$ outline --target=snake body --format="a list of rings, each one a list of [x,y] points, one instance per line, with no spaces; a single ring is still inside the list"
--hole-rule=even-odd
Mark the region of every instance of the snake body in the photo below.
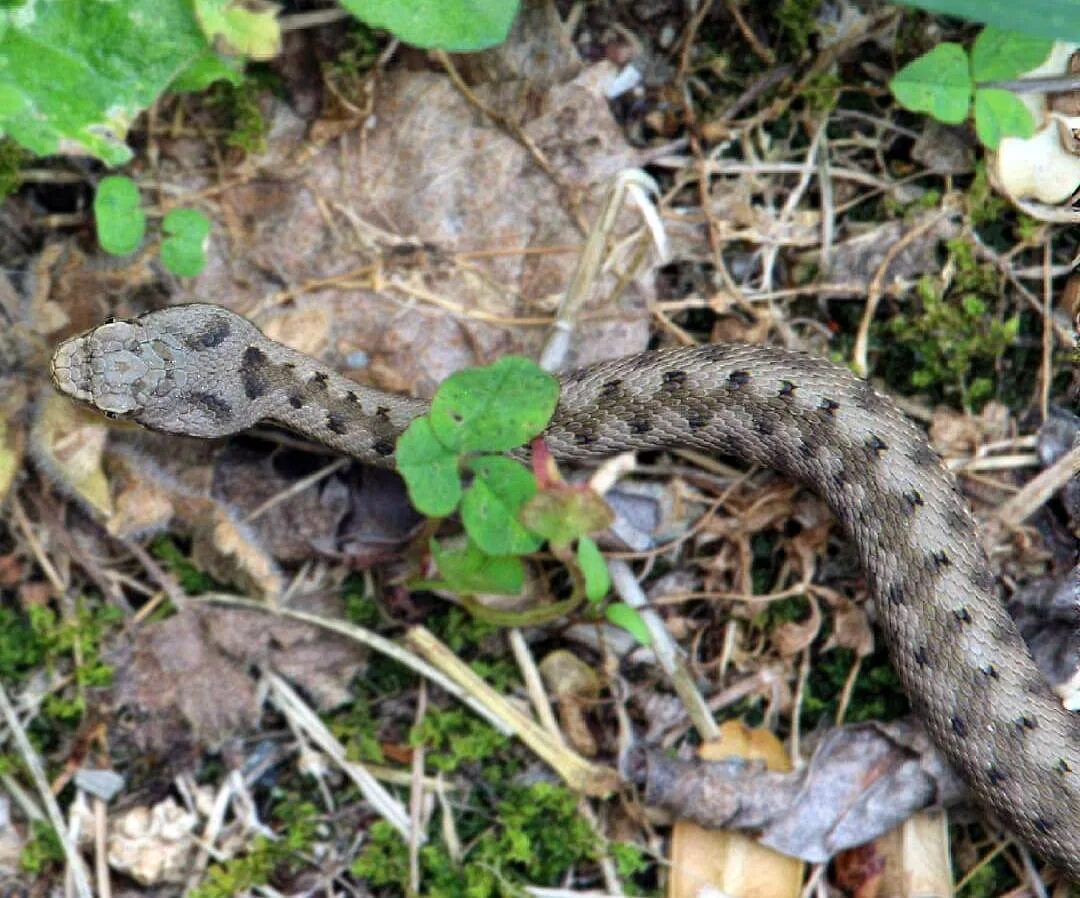
[[[719,344],[642,353],[563,375],[558,409],[543,437],[556,458],[585,461],[621,451],[685,447],[732,455],[779,470],[825,498],[858,552],[869,581],[891,657],[910,700],[936,742],[982,802],[1027,844],[1080,883],[1080,720],[1064,710],[1038,671],[1010,617],[995,596],[995,581],[969,509],[952,478],[919,429],[870,385],[825,360],[771,347]],[[220,438],[264,421],[275,422],[365,462],[392,466],[395,439],[414,417],[427,412],[427,402],[385,394],[346,379],[317,361],[266,338],[251,322],[215,305],[196,304],[152,312],[134,320],[109,322],[58,346],[52,362],[53,379],[61,391],[106,412],[166,433]]]

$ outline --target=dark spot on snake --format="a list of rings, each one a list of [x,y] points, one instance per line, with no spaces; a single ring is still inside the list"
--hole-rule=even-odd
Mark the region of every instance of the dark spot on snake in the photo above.
[[[886,589],[885,594],[887,601],[892,605],[901,605],[905,603],[906,596],[900,583],[893,583]]]
[[[800,437],[798,447],[800,454],[807,459],[811,459],[815,456],[816,448],[814,444],[802,437]]]
[[[321,389],[326,389],[328,382],[328,375],[323,372],[316,372],[312,377],[310,381],[313,387]]]
[[[303,407],[304,403],[303,398],[298,394],[291,394],[288,399],[290,405],[295,409],[299,409]]]
[[[913,658],[917,664],[924,667],[928,667],[930,663],[929,651],[927,646],[923,645],[916,648],[913,653]]]
[[[852,384],[852,391],[856,407],[880,416],[883,412],[887,405],[885,400],[865,381],[856,378]]]
[[[331,412],[327,414],[326,427],[332,432],[339,435],[343,435],[347,429],[346,423],[343,417],[336,413]]]
[[[390,411],[389,407],[383,406],[377,406],[375,413],[375,417],[384,420],[389,420]]]
[[[935,568],[939,570],[951,565],[951,560],[948,555],[944,550],[938,550],[930,553],[930,559]]]
[[[600,393],[601,397],[606,398],[612,398],[617,394],[622,383],[622,379],[615,379],[606,382],[602,385]]]
[[[1035,730],[1038,726],[1038,722],[1036,718],[1025,715],[1023,715],[1014,721],[1016,725],[1021,731],[1025,730]]]
[[[1068,762],[1063,758],[1059,758],[1054,769],[1059,773],[1064,775],[1072,772],[1072,769]]]
[[[574,441],[577,446],[587,446],[594,442],[594,436],[590,433],[581,431],[574,433]]]
[[[984,565],[979,565],[972,573],[970,577],[971,585],[977,590],[981,592],[988,592],[993,590],[996,582],[996,578],[990,569]]]
[[[763,437],[770,437],[774,435],[776,431],[776,424],[772,419],[758,416],[754,419],[753,424],[755,431]]]
[[[909,511],[913,511],[917,507],[924,506],[924,501],[920,493],[917,489],[913,489],[903,493],[903,497],[909,507]]]
[[[965,515],[959,511],[951,508],[946,514],[946,524],[949,529],[955,532],[963,531],[967,529],[968,521]]]
[[[953,611],[954,616],[959,623],[963,625],[970,624],[972,623],[972,618],[969,611],[966,607],[962,607]]]
[[[663,387],[669,389],[673,387],[685,385],[687,379],[687,375],[685,371],[681,370],[668,370],[663,373],[662,378],[662,383]]]
[[[793,398],[797,386],[792,382],[788,380],[781,380],[781,386],[778,395],[783,398]]]
[[[980,667],[980,671],[983,675],[993,679],[998,679],[999,675],[997,669],[991,664],[987,664]]]
[[[354,391],[350,390],[346,394],[347,400],[353,403],[359,403],[359,397]]]
[[[880,457],[884,454],[887,449],[887,444],[876,435],[871,434],[867,439],[866,444],[867,448],[873,456]]]
[[[647,418],[639,417],[630,421],[629,426],[631,433],[637,435],[641,435],[649,432],[653,428],[651,423]]]
[[[244,351],[240,372],[245,394],[250,401],[265,395],[268,391],[269,387],[264,377],[264,369],[267,359],[266,355],[256,347],[250,346]]]
[[[748,371],[742,370],[735,370],[729,374],[728,379],[729,388],[737,389],[746,385],[750,379],[750,375]]]
[[[987,770],[987,778],[992,785],[999,785],[1007,780],[1008,776],[1005,772],[995,765],[991,765]]]
[[[687,415],[686,420],[688,427],[693,430],[697,430],[708,426],[710,422],[710,417],[706,414],[695,412]]]
[[[823,397],[818,407],[822,411],[826,412],[831,417],[835,415],[835,413],[840,407],[839,403],[827,397]]]
[[[228,403],[219,397],[213,394],[204,392],[194,392],[190,394],[190,399],[208,411],[212,417],[219,421],[225,421],[231,416],[232,410]]]
[[[966,738],[968,732],[967,727],[963,720],[958,716],[952,716],[950,723],[955,734],[961,739]]]
[[[290,362],[286,362],[282,364],[283,368],[290,371],[294,371],[297,367],[296,363]]]
[[[220,345],[230,334],[230,327],[227,319],[219,317],[212,319],[213,323],[203,332],[189,341],[188,345],[194,350],[207,349]]]
[[[1041,817],[1037,817],[1032,820],[1033,827],[1044,835],[1048,834],[1054,829],[1054,823],[1051,821]]]
[[[914,464],[920,467],[925,467],[936,464],[940,459],[937,453],[927,444],[920,441],[911,452],[909,457]]]
[[[391,456],[394,452],[394,443],[384,440],[379,440],[374,443],[373,447],[376,453],[383,456]]]

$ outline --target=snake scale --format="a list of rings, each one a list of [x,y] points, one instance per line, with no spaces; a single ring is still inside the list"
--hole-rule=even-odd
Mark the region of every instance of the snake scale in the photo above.
[[[919,429],[873,387],[826,360],[766,346],[716,344],[656,351],[602,363],[561,376],[560,404],[543,437],[556,457],[579,462],[622,451],[683,447],[727,454],[776,469],[820,494],[833,510],[864,565],[892,659],[907,693],[934,739],[983,804],[1030,846],[1074,880],[1080,882],[1080,719],[1065,710],[1044,681],[1001,602],[972,515],[955,482]],[[425,401],[389,395],[346,379],[319,362],[267,338],[252,323],[216,305],[192,304],[149,313],[133,320],[111,321],[59,345],[52,362],[53,381],[61,391],[100,410],[167,433],[209,438],[230,435],[263,421],[277,423],[365,462],[392,467],[395,439],[413,418],[427,411]]]

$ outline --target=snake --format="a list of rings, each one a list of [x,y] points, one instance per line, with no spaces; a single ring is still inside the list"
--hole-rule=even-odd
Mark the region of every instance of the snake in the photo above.
[[[979,802],[1031,849],[1080,884],[1080,717],[1066,711],[1041,674],[996,591],[996,581],[970,509],[954,477],[918,427],[890,399],[843,367],[813,355],[767,345],[714,344],[652,350],[561,374],[558,406],[542,437],[554,457],[584,463],[620,452],[683,448],[731,456],[771,468],[817,493],[831,509],[861,563],[891,660],[914,711]],[[132,319],[111,320],[59,344],[51,361],[52,378],[59,391],[100,411],[169,434],[206,438],[226,437],[263,422],[282,426],[365,463],[394,467],[395,441],[412,420],[430,410],[428,401],[390,394],[351,380],[319,361],[269,338],[247,319],[215,304],[196,303],[157,310]]]

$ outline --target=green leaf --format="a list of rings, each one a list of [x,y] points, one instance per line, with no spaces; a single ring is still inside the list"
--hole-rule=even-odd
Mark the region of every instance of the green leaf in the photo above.
[[[126,176],[111,175],[102,179],[95,195],[93,207],[99,241],[103,249],[114,255],[126,255],[134,251],[141,243],[145,233],[145,214],[141,206],[141,198],[135,182]]]
[[[521,506],[537,492],[536,480],[530,470],[512,459],[501,456],[484,456],[468,463],[474,475],[473,482],[463,495],[461,506],[462,521],[469,536],[485,552],[491,555],[518,555],[535,551],[542,545],[543,539],[530,532],[517,521]]]
[[[945,42],[905,66],[889,83],[895,97],[904,107],[917,112],[926,112],[943,123],[958,124],[966,119],[971,99],[972,86],[967,56],[960,44]]]
[[[993,25],[1004,30],[1070,42],[1080,42],[1080,0],[899,0],[905,4],[974,21]]]
[[[342,5],[369,26],[386,29],[405,42],[418,47],[443,49],[455,52],[470,52],[497,45],[505,39],[519,6],[519,0],[341,0]]]
[[[1048,57],[1053,45],[1052,40],[986,26],[980,33],[973,44],[971,52],[971,74],[976,81],[1012,79],[1041,65]]]
[[[281,48],[281,36],[276,7],[266,4],[263,8],[251,9],[241,0],[194,0],[195,13],[205,33],[210,40],[220,41],[228,52],[258,60],[267,60],[277,56]]]
[[[463,548],[444,549],[432,538],[430,548],[439,570],[449,589],[464,595],[487,594],[519,595],[524,587],[525,575],[524,566],[520,558],[513,556],[490,556],[469,540]]]
[[[567,546],[575,540],[601,530],[610,525],[613,519],[613,513],[603,498],[592,490],[569,486],[559,486],[546,489],[538,493],[523,506],[518,519],[530,530],[545,538],[556,548]]]
[[[428,416],[423,416],[414,420],[398,439],[396,447],[396,459],[398,470],[406,482],[411,502],[421,513],[433,517],[443,517],[450,514],[457,506],[462,491],[457,454],[445,448],[435,437]]]
[[[458,452],[482,451],[501,452],[521,446],[543,430],[555,410],[559,389],[558,381],[530,360],[519,356],[507,356],[486,367],[467,369],[451,375],[439,388],[433,400],[430,416],[433,432],[443,445]]]
[[[606,596],[611,586],[610,576],[606,562],[596,543],[588,537],[583,537],[578,541],[577,554],[577,559],[584,577],[586,598],[591,602],[598,602]]]
[[[169,85],[169,90],[175,92],[200,92],[218,81],[226,81],[234,86],[240,86],[244,81],[242,60],[231,57],[224,57],[208,49],[204,54],[192,61]]]
[[[1024,138],[1032,137],[1035,130],[1035,123],[1030,111],[1018,97],[1011,92],[999,89],[978,89],[975,93],[974,103],[976,132],[979,139],[989,149],[996,150],[1002,138],[1010,136]]]
[[[180,208],[169,211],[163,219],[162,228],[167,236],[163,241],[161,247],[162,262],[169,271],[181,277],[191,277],[201,273],[206,263],[205,248],[211,225],[205,214],[193,209]]]
[[[631,634],[642,646],[650,646],[652,642],[652,636],[637,610],[624,603],[619,602],[608,605],[605,610],[605,616],[608,621]]]
[[[130,160],[132,153],[123,141],[130,124],[141,111],[151,104],[178,74],[209,48],[195,21],[188,0],[39,0],[20,9],[0,11],[0,91],[0,134],[6,134],[36,154],[89,153],[114,166]]]

